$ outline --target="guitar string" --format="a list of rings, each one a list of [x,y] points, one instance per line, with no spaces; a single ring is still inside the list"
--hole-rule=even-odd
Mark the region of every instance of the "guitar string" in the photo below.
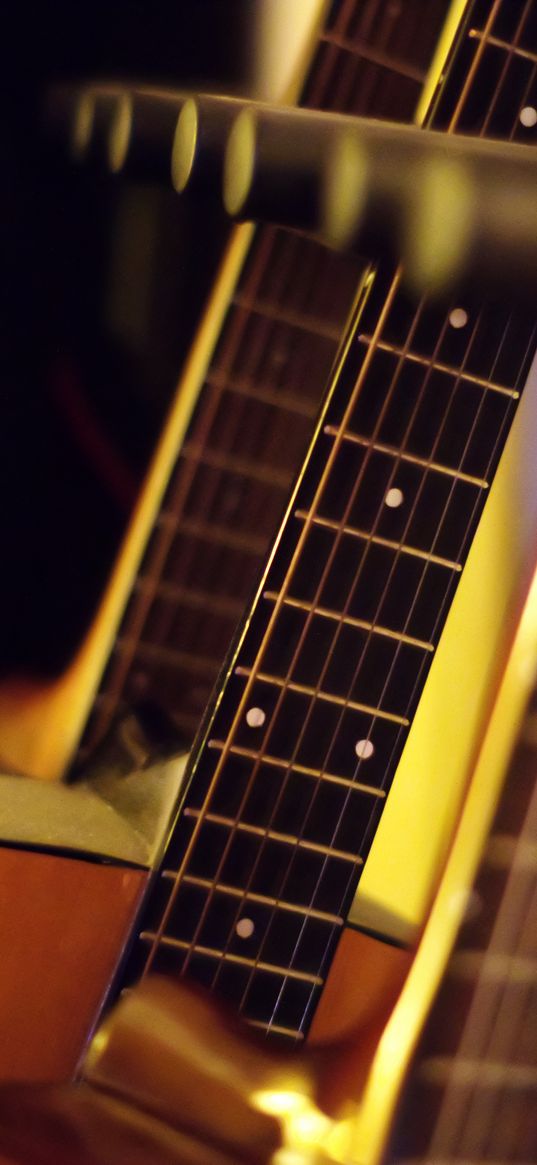
[[[148,967],[150,964],[151,960],[152,961],[151,956],[151,954],[148,963]],[[163,920],[162,926],[165,925],[165,921]],[[160,927],[159,930],[160,932],[162,929],[162,927]],[[169,908],[171,908],[171,901],[170,904]],[[186,854],[185,857],[186,859]],[[169,914],[169,909],[168,912]]]
[[[216,471],[212,480],[207,470],[201,480],[195,464],[195,471],[191,487],[185,500],[182,513],[188,517],[192,517],[202,525],[210,519],[215,521],[215,517],[211,512],[211,502],[218,486],[222,483],[225,471]],[[187,450],[183,452],[182,457],[187,457],[188,446],[204,450],[209,447],[209,434],[218,422],[224,422],[224,432],[218,444],[219,449],[232,451],[232,439],[226,441],[229,432],[225,429],[226,419],[226,410],[222,410],[219,403],[214,420],[203,440],[199,440],[198,433],[194,432],[192,436],[187,442]],[[179,564],[174,566],[173,577],[182,585],[189,586],[189,568],[196,569],[195,544],[191,541],[182,555]],[[164,643],[171,629],[164,618],[160,623],[158,636],[153,631],[153,638]],[[220,552],[220,557],[216,556],[215,569],[224,569],[224,556]],[[190,506],[190,497],[196,492],[196,505],[193,513]],[[246,341],[245,328],[243,328],[240,347],[243,351]],[[222,387],[218,390],[219,402],[223,399],[226,390]],[[274,262],[274,245],[270,252],[271,266]],[[243,402],[239,400],[239,410],[234,410],[234,415],[242,408]],[[173,608],[169,614],[173,615]]]
[[[160,628],[160,632],[162,636],[163,634],[165,629],[161,621]],[[218,485],[218,479],[214,481],[214,487]],[[319,253],[319,248],[317,248],[317,252]]]
[[[196,941],[197,935],[194,936],[192,940],[192,948],[196,943]],[[185,965],[188,965],[188,960],[189,956],[186,956],[185,963]],[[203,917],[200,921],[200,925],[202,925],[203,924],[204,916]],[[217,876],[218,878],[218,873]]]
[[[136,646],[141,636],[155,588],[161,575],[175,536],[174,527],[162,524],[151,544],[143,568],[146,585],[136,604],[127,610],[124,641],[127,645],[113,663],[108,680],[108,691],[113,699],[118,699],[128,671],[132,664]],[[196,469],[194,463],[186,464],[182,462],[180,475],[173,472],[166,501],[167,507],[174,513],[181,513]],[[220,349],[221,368],[225,368],[230,365],[241,338],[242,330],[246,323],[246,317],[242,318],[239,313],[230,313]],[[203,443],[218,403],[218,395],[204,396],[204,408],[196,420],[196,439]],[[254,262],[249,270],[252,290],[262,275],[263,268],[270,258],[270,234],[260,239]],[[88,746],[100,735],[107,712],[98,719],[89,739]]]
[[[379,702],[382,704],[382,695]],[[350,797],[350,794],[347,795]],[[345,805],[344,808],[345,810]],[[434,639],[434,636],[433,637]],[[258,956],[259,958],[259,955]]]
[[[147,595],[147,588],[148,587],[144,586],[144,593],[145,591]],[[132,639],[132,636],[129,636],[129,642],[131,637]]]
[[[276,278],[276,284],[282,284],[286,273],[295,273],[295,286],[303,281],[301,310],[305,310],[304,297],[308,292],[308,270],[304,270],[304,259],[316,262],[323,249],[317,245],[309,247],[309,255],[302,242],[302,262],[297,271],[294,253],[299,240],[288,232],[284,236],[285,245],[280,255],[274,253],[267,270],[272,271],[280,258],[280,277]],[[261,464],[273,457],[273,463],[277,465],[277,458],[270,448],[270,439],[275,445],[275,437],[282,437],[282,433],[277,431],[278,416],[271,426],[266,424],[267,416],[252,416],[251,406],[242,401],[242,409],[248,408],[250,412],[248,424],[248,442],[242,439],[242,445],[248,448],[248,457],[259,457]],[[263,359],[267,358],[267,346],[271,336],[263,337],[263,331],[269,331],[269,320],[257,320],[258,325],[254,335],[256,351],[252,353],[252,344],[249,353],[249,367],[242,366],[242,374],[246,374],[248,380],[252,381]],[[212,501],[217,508],[222,478],[215,472],[206,495],[196,500],[196,507],[202,517],[205,512],[213,521]],[[239,408],[235,408],[229,415],[227,431],[218,431],[218,446],[232,450],[235,432],[240,431],[242,419]],[[252,526],[255,515],[252,498],[248,503],[248,522]],[[278,289],[273,289],[273,298],[278,298]],[[166,627],[161,624],[160,634],[165,634]],[[264,500],[263,493],[259,490],[261,505]],[[260,529],[263,529],[262,518],[260,513]],[[217,414],[217,424],[222,418]],[[191,633],[195,634],[193,627]]]
[[[108,680],[108,707],[111,699],[118,698],[125,681],[126,675],[132,663],[136,643],[139,641],[157,581],[161,574],[174,533],[169,527],[168,530],[160,531],[157,545],[152,545],[150,560],[146,566],[146,575],[144,579],[144,595],[138,599],[137,611],[129,613],[131,617],[122,638],[126,642],[121,660],[115,659]],[[175,482],[176,492],[171,502],[174,512],[180,512],[186,496],[191,485],[195,467],[191,466],[191,473],[182,465],[181,480]],[[203,445],[217,406],[217,395],[214,400],[206,402],[202,417],[197,422],[197,430],[192,436]],[[273,232],[257,230],[256,235],[256,249],[264,251],[262,258],[262,267],[266,266],[269,261]],[[95,726],[94,735],[98,735],[104,725],[102,716]],[[241,321],[244,325],[248,322],[246,318]],[[231,324],[236,327],[236,319]],[[229,319],[226,327],[230,329]],[[193,543],[189,548],[194,551]],[[238,339],[235,334],[235,346]],[[152,578],[155,584],[150,586]],[[227,364],[231,363],[228,355]]]
[[[502,75],[502,77],[504,77],[504,73],[506,73],[506,70],[503,70]],[[291,962],[292,964],[292,960],[291,958]],[[382,702],[382,698],[381,701],[379,702]],[[513,136],[512,134],[511,136]]]
[[[486,1088],[485,1095],[476,1075],[474,1087],[464,1097],[457,1088],[456,1065],[467,1057],[509,1064],[517,1047],[522,1026],[527,1019],[531,1022],[531,999],[523,999],[517,1019],[507,995],[514,981],[513,963],[492,999],[487,987],[485,958],[496,949],[502,957],[520,952],[523,939],[533,938],[533,955],[537,954],[534,931],[526,927],[533,916],[537,922],[537,885],[529,910],[527,906],[527,887],[520,884],[520,867],[517,878],[516,854],[511,864],[511,873],[504,889],[492,933],[485,947],[481,970],[475,979],[472,999],[456,1049],[451,1059],[451,1070],[445,1085],[426,1154],[428,1160],[464,1154],[470,1159],[487,1159],[491,1152],[504,1159],[520,1155],[525,1149],[520,1143],[521,1120],[502,1121],[500,1147],[497,1143],[498,1129],[493,1117],[505,1112],[503,1102],[509,1094],[507,1085]],[[537,789],[534,785],[531,803],[517,844],[519,851],[527,833],[530,846],[535,842],[537,818]],[[525,6],[517,31],[519,35],[531,10],[529,1]],[[513,941],[513,921],[519,913],[518,942]],[[513,797],[514,773],[507,781],[506,792]],[[480,1047],[479,1033],[489,1032],[486,1048]],[[526,87],[526,96],[534,82],[536,72],[534,67]],[[515,900],[523,898],[526,909],[516,909]],[[492,830],[501,829],[501,820],[496,819]],[[495,1011],[494,1023],[490,1022],[492,1007]],[[506,932],[503,924],[506,916],[509,922]],[[535,1043],[532,1060],[535,1065]],[[537,881],[533,872],[533,885]]]
[[[308,286],[307,273],[304,269],[304,258],[315,258],[318,262],[322,255],[322,248],[317,244],[311,245],[306,249],[302,241],[289,232],[280,232],[287,246],[286,265],[280,263],[279,283],[283,286],[296,288],[297,284],[303,283],[302,309],[304,309],[304,296],[313,291],[312,282]],[[261,318],[258,322],[257,333],[257,364],[246,369],[247,378],[253,381],[262,362],[267,360],[267,351],[271,337],[270,320]],[[199,508],[209,516],[211,503],[219,491],[219,480],[216,474],[209,490],[209,499]],[[232,435],[240,429],[247,403],[243,401],[243,410],[242,415],[236,408],[230,418],[231,423],[229,429]],[[251,456],[257,456],[259,452],[254,445],[257,434],[250,418],[248,428],[248,443]],[[302,262],[298,266],[294,252],[297,246],[301,247]],[[278,293],[273,291],[271,298],[278,302]],[[219,446],[226,445],[219,433]],[[271,271],[274,265],[274,257],[267,269]],[[349,10],[349,16],[355,2],[353,0]],[[232,438],[228,441],[228,447],[231,448]],[[292,271],[293,280],[288,279]],[[258,428],[262,425],[260,420]]]
[[[147,592],[147,588],[148,587],[144,586],[144,592],[148,593]],[[132,636],[129,636],[129,641],[132,640]],[[163,634],[163,630],[165,629],[162,629],[161,632],[161,637]],[[193,630],[192,633],[193,635]]]
[[[163,633],[161,628],[159,628],[161,638],[163,637]],[[147,589],[144,585],[144,591],[148,590]],[[194,635],[195,631],[193,628],[193,633]]]
[[[382,695],[379,701],[380,703],[381,706],[382,704]],[[348,793],[347,798],[351,797],[351,793]],[[344,807],[344,812],[345,810],[345,805]],[[292,964],[292,959],[291,962]],[[475,425],[475,422],[474,423]],[[433,637],[434,639],[434,636]],[[292,761],[291,762],[292,764]]]
[[[342,812],[344,812],[348,800],[351,796],[352,795],[350,791],[349,791],[347,795],[347,798],[344,804]],[[313,706],[313,703],[312,703],[306,717],[306,725],[307,727],[307,722]],[[290,761],[290,765],[291,767],[296,756],[296,747],[293,754],[293,756]],[[322,680],[323,676],[321,674],[321,677],[319,681],[319,686],[323,685],[322,684]],[[334,734],[335,737],[337,734],[339,725],[337,725]],[[303,728],[299,738],[299,742],[301,738],[305,729]],[[218,975],[218,968],[215,974],[215,980],[217,979]],[[441,334],[438,343],[440,343],[443,337],[443,334]],[[261,957],[262,950],[258,953],[257,958]],[[278,804],[281,797],[281,792],[280,795],[277,800],[277,804]],[[253,872],[251,872],[249,883],[251,882],[251,877],[253,876]],[[432,361],[434,361],[435,357],[435,353],[433,353]],[[330,657],[332,649],[330,649],[328,655],[330,659]],[[381,705],[382,703],[382,695],[379,702]],[[258,862],[254,863],[254,871],[255,873],[255,868],[257,863]],[[316,600],[314,600],[313,604],[315,607],[316,603]],[[262,752],[263,750],[263,744],[260,751]],[[300,941],[300,934],[297,943]],[[315,793],[313,799],[312,797],[312,802],[313,802],[315,795]],[[271,821],[268,828],[270,828],[270,824],[272,824],[272,822]],[[406,442],[403,442],[403,448],[405,443]],[[374,622],[376,621],[376,617],[375,616]],[[258,860],[260,855],[258,853]],[[470,346],[469,344],[468,348],[468,350]],[[463,368],[464,366],[464,361],[463,363]],[[307,821],[307,816],[306,818],[306,823]],[[355,670],[358,671],[358,668]],[[345,519],[343,519],[344,523]],[[248,884],[248,888],[249,890],[249,886]],[[409,427],[410,429],[410,424]]]
[[[297,265],[294,261],[294,255],[291,255],[291,260],[287,255],[287,267],[290,274],[294,275],[292,282],[295,286],[302,282],[304,292],[308,292],[308,281],[305,277],[304,264],[304,242],[302,242],[302,263],[297,270]],[[255,451],[255,434],[252,423],[250,423],[248,433],[248,448],[250,452],[250,457]],[[319,257],[323,255],[323,249],[316,245],[309,244],[310,257],[312,254],[316,256],[316,261],[319,261]],[[211,493],[217,495],[219,483],[218,475],[214,475]],[[287,232],[288,247],[296,247],[298,241],[294,237]],[[238,413],[234,409],[233,419],[234,423],[231,431],[239,428],[239,418]],[[259,367],[263,353],[262,346],[257,354],[257,367]],[[247,369],[247,374],[250,380],[256,370],[253,366]],[[219,434],[219,445],[221,446],[226,444],[224,439]],[[205,501],[199,509],[210,509]],[[304,310],[308,305],[304,304],[304,294],[302,300],[301,309]],[[268,267],[269,271],[274,268],[274,258]],[[273,289],[273,298],[278,298],[278,293],[276,289]],[[248,502],[248,509],[252,511],[252,502]],[[261,326],[256,332],[261,335]],[[268,353],[264,353],[265,359]],[[231,439],[227,444],[231,445]],[[249,513],[249,521],[252,516]]]
[[[534,327],[532,335],[533,345],[532,344],[533,348],[535,344],[535,333],[536,329]],[[514,136],[514,131],[516,127],[516,121],[515,121],[510,137]],[[420,677],[418,676],[415,687],[419,687],[420,685]],[[526,357],[526,353],[524,353],[523,362],[522,360],[521,366],[521,370],[524,366],[525,358]],[[502,428],[506,426],[505,425],[507,421],[507,415],[504,419],[503,423]],[[379,704],[382,705],[382,694],[379,700]],[[494,457],[494,453],[491,457],[491,462],[493,462],[495,458]],[[505,75],[505,69],[502,73],[502,79]],[[388,770],[391,766],[391,761],[387,766]],[[432,638],[434,641],[435,637],[435,633],[433,633]],[[422,668],[419,670],[422,671],[425,664],[422,664]],[[409,703],[411,706],[412,702],[412,696],[411,699]],[[477,420],[477,417],[474,423],[474,427]],[[349,793],[346,798],[350,797]],[[440,612],[439,618],[441,618],[441,614]],[[498,354],[496,355],[499,355],[499,351],[498,349]],[[511,406],[511,412],[512,410],[512,404]],[[500,433],[500,437],[497,439],[500,439],[501,435]],[[345,805],[344,807],[343,811],[344,813]],[[482,404],[484,399],[483,397],[482,402]],[[505,338],[505,333],[504,335],[504,340]],[[445,599],[444,601],[444,606],[445,604]],[[292,959],[291,961],[291,966],[292,964]],[[397,652],[399,649],[398,647]],[[484,475],[487,476],[487,474]]]
[[[331,90],[331,103],[333,108],[344,110],[348,108],[349,90],[353,89],[356,82],[355,69],[348,67],[349,63],[344,57],[335,86]],[[400,23],[401,13],[396,5],[385,8],[380,36],[375,39],[375,48],[382,53],[385,47],[394,23]],[[367,85],[367,70],[364,69],[359,80],[360,91],[362,100],[365,94],[369,98],[371,85]],[[374,17],[374,10],[372,6],[370,18],[370,28]],[[345,28],[336,30],[341,35],[345,35]],[[349,12],[349,18],[352,18],[352,12]],[[372,72],[368,75],[372,78]]]
[[[493,1125],[491,1121],[491,1092],[488,1093],[488,1108],[480,1102],[481,1094],[477,1077],[474,1086],[469,1092],[461,1128],[453,1125],[452,1092],[449,1080],[446,1087],[430,1145],[430,1153],[445,1152],[448,1130],[451,1143],[466,1145],[466,1151],[484,1157],[491,1144]],[[518,1027],[511,1012],[508,1027],[504,1029],[503,1049],[497,1035],[501,1017],[509,1007],[508,993],[513,981],[513,963],[498,993],[495,1022],[489,1028],[487,1046],[481,1052],[480,1058],[490,1060],[494,1040],[499,1046],[495,1049],[494,1060],[507,1063],[512,1059],[521,1025],[525,1017],[521,1011]],[[483,969],[477,980],[472,1001],[453,1061],[453,1067],[469,1053],[476,1059],[475,1033],[484,1030],[488,1003]],[[519,949],[531,911],[521,913],[518,942],[515,946],[502,935],[503,913],[499,910],[487,951],[497,949],[501,955],[507,954],[510,946],[515,952]],[[516,892],[516,858],[502,899],[509,918],[513,917],[513,896]],[[531,0],[526,1],[513,40],[513,46],[517,45],[534,6]],[[526,817],[525,831],[530,832],[529,841],[535,841],[537,792],[534,788],[532,801],[534,812],[531,821],[531,807]],[[501,1155],[506,1156],[515,1150],[516,1129],[514,1122],[511,1126],[511,1146],[503,1144]],[[496,1087],[495,1092],[499,1112],[502,1100],[508,1093],[507,1085]],[[530,73],[525,92],[529,92],[537,74],[537,63]],[[512,55],[512,47],[501,72],[504,80]],[[534,893],[533,910],[537,917],[537,886]],[[524,889],[518,886],[519,896]],[[515,876],[514,890],[511,882]],[[522,107],[526,104],[523,96]],[[533,949],[536,954],[534,938]]]

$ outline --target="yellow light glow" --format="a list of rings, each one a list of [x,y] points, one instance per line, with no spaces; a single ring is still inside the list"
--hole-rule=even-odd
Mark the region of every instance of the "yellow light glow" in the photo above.
[[[336,1165],[350,1160],[350,1152],[355,1129],[356,1119],[354,1107],[337,1120],[332,1119],[320,1110],[306,1093],[291,1088],[260,1090],[252,1094],[252,1101],[258,1109],[280,1119],[283,1145],[272,1158],[272,1165],[292,1165],[309,1161]]]
[[[286,1115],[302,1111],[309,1102],[309,1098],[302,1093],[285,1089],[280,1090],[258,1090],[252,1094],[252,1101],[255,1107],[268,1114],[277,1116]]]

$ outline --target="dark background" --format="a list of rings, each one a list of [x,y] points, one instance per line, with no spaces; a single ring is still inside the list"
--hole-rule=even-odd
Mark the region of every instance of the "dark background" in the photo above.
[[[16,6],[9,38],[4,38],[4,176],[0,197],[2,271],[0,313],[0,540],[3,565],[0,574],[0,674],[55,675],[68,664],[98,603],[225,242],[228,227],[217,204],[201,207],[180,201],[171,190],[155,186],[133,187],[54,157],[42,128],[44,100],[51,86],[98,78],[237,92],[249,88],[249,0],[180,0],[168,5],[142,0],[92,4],[62,2]],[[129,261],[124,269],[116,254],[112,280],[110,272],[119,225]]]

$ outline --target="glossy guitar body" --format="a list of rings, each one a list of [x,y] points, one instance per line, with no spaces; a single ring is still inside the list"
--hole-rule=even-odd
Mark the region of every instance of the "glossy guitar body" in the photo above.
[[[65,898],[67,935],[73,935],[65,943],[64,979],[58,991],[50,978],[51,957],[47,949],[48,917],[45,928],[40,929],[41,899],[36,896],[36,913],[23,919],[14,918],[11,903],[6,904],[6,927],[13,936],[13,944],[26,949],[28,932],[35,933],[35,976],[27,985],[31,992],[40,987],[38,1016],[26,1009],[26,1016],[15,1018],[10,1039],[21,1048],[17,1071],[19,1078],[56,1079],[75,1070],[81,1051],[93,1028],[97,1012],[110,984],[118,958],[126,943],[148,876],[144,868],[128,869],[119,866],[101,866],[81,860],[75,869],[72,858],[50,857],[45,860],[52,887],[60,884],[59,903]],[[367,931],[379,931],[378,917],[364,911],[369,869],[377,862],[379,851],[373,850],[362,881],[362,901],[354,921],[362,930],[345,927],[312,1027],[312,1037],[322,1039],[341,1035],[349,1027],[359,1025],[371,1047],[376,1043],[406,974],[411,957],[394,942],[379,941]],[[470,696],[474,703],[468,713],[472,728],[466,740],[466,753],[459,767],[457,788],[448,795],[447,825],[438,826],[433,810],[439,797],[444,795],[442,784],[431,781],[425,810],[422,803],[415,814],[412,787],[406,786],[406,809],[401,820],[408,824],[409,836],[418,839],[410,863],[408,855],[413,846],[406,837],[407,848],[394,859],[390,847],[385,847],[383,859],[388,881],[398,882],[401,868],[406,865],[409,880],[416,882],[414,860],[418,851],[420,865],[422,840],[431,832],[443,832],[434,852],[436,866],[428,856],[423,863],[434,866],[426,890],[420,890],[420,909],[412,919],[414,936],[430,900],[431,889],[449,846],[450,828],[457,816],[467,777],[469,759],[478,747],[484,717],[491,700],[508,647],[511,629],[506,612],[518,586],[513,580],[514,567],[497,610],[494,631],[489,637],[493,659],[488,681],[473,687]],[[147,944],[151,944],[151,960],[174,960],[184,949],[186,940],[182,933],[166,932],[166,919],[161,919],[155,933],[146,924],[139,946],[147,954]],[[89,980],[92,976],[81,969],[85,962],[94,968],[93,981],[88,986],[87,999],[78,1005],[79,1014],[72,1026],[65,1023],[63,1045],[49,1050],[49,1030],[62,1029],[65,1004],[74,976],[82,975]],[[422,751],[422,768],[433,770],[433,753],[439,752],[434,717],[429,726],[427,743],[430,753]],[[27,899],[34,898],[32,887],[35,880],[41,882],[33,864],[41,861],[41,854],[29,856],[28,874],[21,879],[28,888]],[[89,911],[82,939],[76,937],[77,917],[84,912],[84,904],[89,900],[96,906],[98,894],[101,898],[97,918],[94,910]],[[6,1005],[10,1010],[17,978],[15,964],[8,964],[6,983]],[[102,961],[95,958],[94,946],[101,945],[103,927],[115,938],[115,958],[112,952],[113,943],[107,944]],[[528,559],[520,550],[517,538],[513,537],[516,547],[517,564],[527,571]],[[6,877],[18,872],[17,861],[8,857]],[[176,872],[172,865],[163,872],[162,885],[170,887],[169,877]],[[296,982],[316,980],[318,976],[298,971]],[[529,530],[534,518],[534,502],[528,505],[527,522]],[[397,799],[397,782],[388,804],[387,818]],[[73,888],[65,896],[64,875],[68,871]],[[201,952],[201,958],[215,958],[215,951],[206,946]],[[13,1075],[13,1055],[6,1056],[6,1071]],[[118,896],[119,908],[112,921],[112,903]],[[459,726],[452,721],[449,728],[452,734],[459,736]],[[490,563],[495,570],[501,558],[499,553]],[[48,1013],[43,1027],[37,1026],[43,1012]],[[58,908],[58,935],[64,931]],[[105,922],[105,905],[110,907],[110,921]],[[516,461],[516,441],[510,460]],[[389,913],[389,905],[383,904],[384,914]],[[442,771],[442,756],[436,763]],[[243,965],[239,954],[235,965]],[[203,881],[195,871],[192,878]],[[138,970],[144,970],[143,960]],[[4,850],[8,854],[19,852]],[[61,713],[62,699],[58,704]]]
[[[0,1075],[2,1079],[32,1080],[62,1080],[72,1075],[109,989],[121,951],[129,935],[148,878],[145,871],[48,854],[4,848],[0,850],[0,927],[2,935],[2,953],[0,961],[0,1011],[2,1018],[0,1044]]]
[[[74,1076],[114,979],[120,955],[129,940],[148,881],[147,871],[87,860],[4,848],[0,852],[0,929],[4,940],[0,967],[0,1012],[3,1018],[0,1043],[0,1080],[58,1082]],[[312,1032],[313,1041],[335,1038],[357,1024],[368,1031],[373,1046],[401,986],[411,959],[407,952],[386,945],[350,929],[344,934]]]

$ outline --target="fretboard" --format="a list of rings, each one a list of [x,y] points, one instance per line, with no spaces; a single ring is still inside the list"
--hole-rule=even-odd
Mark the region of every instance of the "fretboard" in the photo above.
[[[363,265],[356,257],[332,254],[317,244],[284,231],[259,228],[230,307],[187,438],[176,465],[115,646],[86,737],[83,753],[103,735],[117,711],[144,697],[167,709],[187,739],[194,736],[219,670],[277,528],[291,481],[306,450],[322,395],[355,296]],[[422,0],[386,5],[378,1],[333,3],[318,42],[305,87],[304,102],[311,106],[411,120],[430,58],[449,0],[431,1],[424,21]]]
[[[536,728],[537,700],[533,694],[474,888],[469,897],[468,913],[420,1045],[395,1135],[389,1161],[498,1162],[534,1160],[537,1143],[537,776]]]
[[[128,972],[130,979],[148,968],[188,974],[225,995],[252,1022],[274,1033],[300,1038],[306,1030],[362,870],[535,349],[535,320],[504,306],[466,300],[442,305],[413,302],[401,292],[397,276],[387,271],[364,289],[364,300],[343,349],[319,425],[249,616],[229,662],[226,680],[208,716],[192,764],[190,782]],[[483,84],[493,18],[502,8],[495,3],[486,19],[479,4],[466,23],[453,56],[452,70],[472,52],[457,86],[450,78],[435,102],[432,123],[456,130],[465,116],[474,131],[488,132],[513,62],[527,58],[508,44],[503,49],[505,67],[479,116],[474,86]],[[516,136],[529,87],[516,94],[508,136]],[[535,7],[522,4],[514,36],[519,38]]]

